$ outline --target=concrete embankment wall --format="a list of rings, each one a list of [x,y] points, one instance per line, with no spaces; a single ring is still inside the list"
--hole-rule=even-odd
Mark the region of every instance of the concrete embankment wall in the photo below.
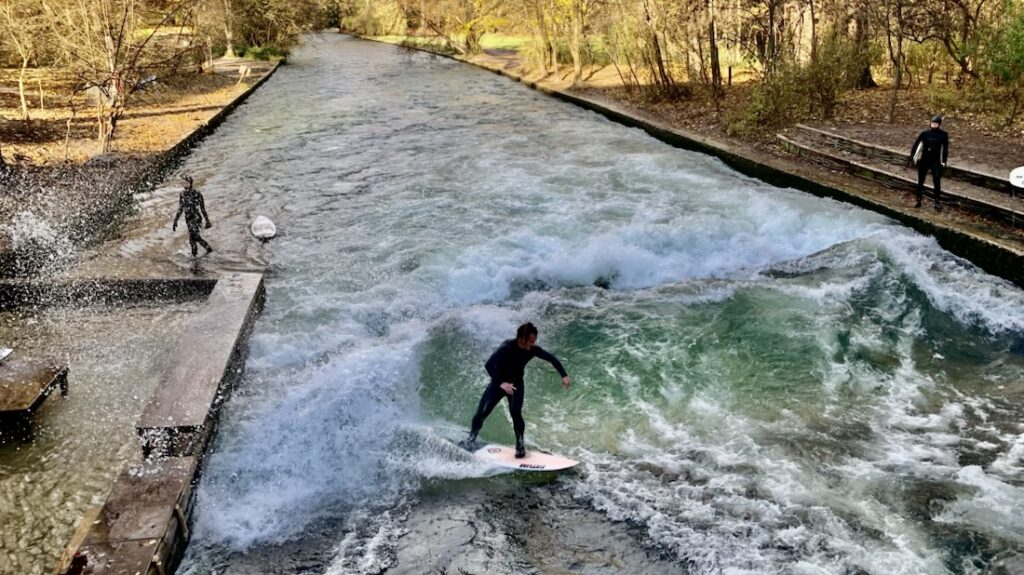
[[[167,575],[174,572],[189,541],[194,489],[201,472],[205,452],[216,431],[220,407],[241,377],[247,351],[248,338],[265,299],[262,273],[230,273],[216,280],[184,278],[153,280],[92,280],[81,282],[117,296],[158,300],[206,294],[205,302],[186,324],[167,371],[161,377],[135,427],[141,441],[141,461],[121,471],[103,505],[84,515],[53,572],[62,575]],[[5,300],[16,303],[49,302],[45,293],[37,295],[33,290],[14,289]]]
[[[857,191],[856,186],[821,181],[810,176],[797,173],[789,163],[753,151],[746,147],[678,129],[652,118],[642,117],[611,102],[602,101],[552,88],[531,80],[498,64],[483,62],[421,48],[416,49],[475,66],[520,82],[540,92],[599,114],[619,124],[641,129],[656,138],[673,146],[717,157],[737,171],[779,187],[793,188],[819,196],[832,198],[874,211],[899,221],[923,234],[935,237],[943,248],[972,262],[988,272],[1006,279],[1024,288],[1024,250],[968,229],[942,224],[890,206]],[[382,42],[371,38],[362,38],[369,41]]]

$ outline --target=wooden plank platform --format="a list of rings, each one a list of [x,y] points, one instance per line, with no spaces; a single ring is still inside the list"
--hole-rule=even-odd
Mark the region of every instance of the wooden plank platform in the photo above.
[[[68,394],[67,376],[68,368],[53,361],[13,357],[0,362],[0,417],[30,415],[39,408],[50,394],[59,387],[63,396]]]
[[[262,304],[263,292],[262,274],[233,273],[219,280],[203,308],[196,312],[184,331],[171,363],[172,367],[162,378],[136,426],[143,443],[144,455],[183,456],[200,454],[214,424],[217,408],[230,388],[252,324]]]

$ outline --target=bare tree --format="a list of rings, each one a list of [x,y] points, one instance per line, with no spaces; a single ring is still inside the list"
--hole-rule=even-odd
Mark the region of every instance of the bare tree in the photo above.
[[[889,123],[894,123],[898,92],[902,84],[902,74],[905,64],[904,43],[907,35],[906,6],[906,0],[884,0],[887,41],[887,45],[893,76],[893,83],[888,116]]]
[[[486,32],[493,28],[504,3],[502,0],[442,0],[429,13],[425,13],[427,2],[419,2],[419,6],[407,6],[406,11],[419,17],[421,24],[437,37],[443,39],[450,49],[464,55],[478,53],[482,50],[481,39]]]
[[[232,0],[221,0],[220,3],[223,8],[223,26],[225,38],[225,52],[224,57],[229,58],[235,58],[233,26],[232,18],[233,12]]]
[[[159,73],[173,73],[190,50],[191,43],[182,41],[181,28],[174,26],[175,18],[186,20],[198,0],[177,0],[162,10],[149,10],[140,0],[41,0],[49,21],[52,25],[71,72],[78,81],[78,91],[91,91],[96,97],[97,138],[103,151],[108,151],[119,121],[129,106],[133,96]],[[171,35],[170,42],[156,42],[157,37]]]
[[[45,27],[41,7],[38,2],[31,0],[0,0],[0,32],[13,49],[19,58],[20,68],[18,79],[20,101],[22,119],[26,121],[30,119],[29,109],[25,92],[25,80],[28,67],[36,54],[38,46],[45,43],[46,39],[40,37]]]

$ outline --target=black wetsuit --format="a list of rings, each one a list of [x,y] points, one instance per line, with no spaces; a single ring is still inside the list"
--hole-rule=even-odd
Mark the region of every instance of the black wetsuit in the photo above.
[[[916,197],[917,205],[920,205],[924,188],[924,184],[928,171],[932,171],[936,206],[940,205],[942,169],[948,158],[949,139],[947,133],[940,128],[932,128],[922,132],[918,137],[911,151],[911,159],[920,143],[924,148],[920,159],[917,164],[918,170],[918,181],[916,189]]]
[[[208,227],[211,222],[206,212],[203,195],[192,187],[190,187],[181,192],[179,200],[179,209],[174,220],[175,228],[179,218],[184,213],[186,225],[188,229],[191,252],[193,256],[197,256],[197,244],[203,246],[208,252],[213,251],[211,247],[199,234],[204,217]]]
[[[491,379],[479,402],[478,408],[472,420],[471,436],[475,438],[485,420],[503,397],[509,397],[509,411],[513,421],[513,426],[517,441],[521,441],[525,428],[525,422],[522,416],[522,409],[524,397],[524,374],[525,366],[532,358],[536,357],[551,363],[563,379],[567,374],[565,369],[556,357],[535,345],[528,350],[520,348],[515,338],[502,343],[486,362],[485,367]],[[510,397],[499,386],[505,382],[510,383],[517,388]]]

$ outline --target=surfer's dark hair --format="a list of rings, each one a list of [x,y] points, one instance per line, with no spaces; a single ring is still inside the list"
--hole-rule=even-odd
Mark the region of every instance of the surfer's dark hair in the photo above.
[[[524,340],[528,339],[530,335],[536,336],[538,332],[537,328],[530,321],[519,326],[517,330],[517,340]]]

